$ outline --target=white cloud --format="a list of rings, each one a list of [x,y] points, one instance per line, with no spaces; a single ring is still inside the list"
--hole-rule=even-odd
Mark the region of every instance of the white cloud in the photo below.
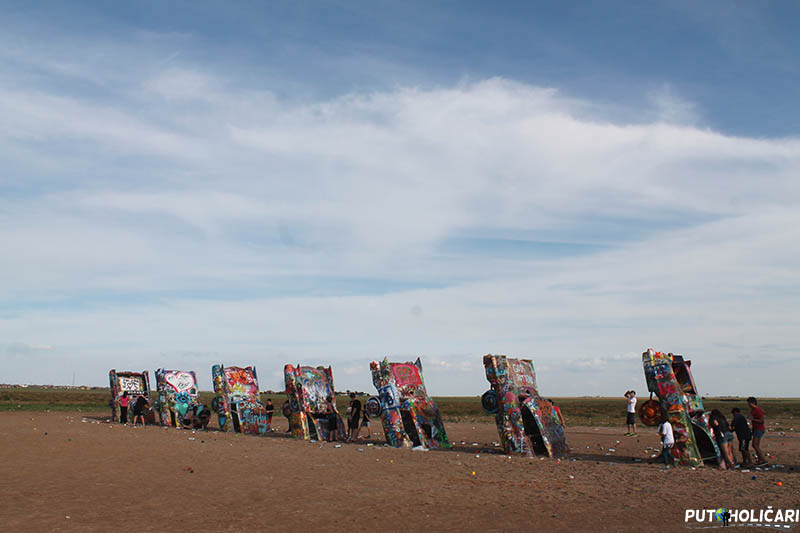
[[[316,103],[289,104],[266,92],[232,90],[211,73],[171,66],[136,85],[140,91],[117,105],[46,92],[0,89],[1,135],[16,172],[0,178],[7,185],[44,173],[47,186],[32,186],[0,204],[0,246],[5,250],[0,291],[9,311],[0,316],[0,338],[38,338],[46,330],[58,356],[68,353],[100,376],[109,359],[161,366],[158,354],[217,353],[194,358],[199,370],[222,358],[253,360],[264,370],[298,360],[347,364],[337,387],[365,389],[369,384],[368,366],[358,375],[349,370],[384,354],[422,354],[431,393],[476,393],[486,387],[480,357],[489,351],[534,358],[547,394],[607,391],[641,374],[640,363],[609,354],[637,354],[646,348],[699,354],[695,373],[724,387],[726,353],[714,343],[733,340],[746,352],[768,340],[780,346],[792,342],[797,323],[798,252],[800,140],[735,138],[687,124],[683,102],[661,98],[653,105],[661,120],[635,125],[593,120],[583,112],[592,104],[564,97],[556,91],[497,78],[458,86],[352,95]],[[615,244],[594,254],[550,259],[442,251],[441,241],[473,232],[485,236],[519,233],[536,240],[558,240],[566,233],[577,241]],[[243,290],[281,283],[288,276],[387,279],[447,287],[372,296],[241,296]],[[100,289],[142,296],[145,302],[115,301],[53,308],[19,303],[80,299]],[[585,392],[566,367],[616,371]],[[622,218],[642,230],[635,239],[613,230],[594,232],[594,224]],[[220,291],[215,299],[156,295],[160,290]],[[776,375],[768,389],[792,392],[788,378]]]

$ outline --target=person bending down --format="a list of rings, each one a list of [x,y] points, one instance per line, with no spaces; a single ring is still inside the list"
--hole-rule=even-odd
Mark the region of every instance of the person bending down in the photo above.
[[[142,427],[146,426],[143,415],[144,409],[151,407],[147,400],[144,396],[139,396],[136,400],[134,404],[133,411],[133,427],[136,427],[137,420],[141,420]]]

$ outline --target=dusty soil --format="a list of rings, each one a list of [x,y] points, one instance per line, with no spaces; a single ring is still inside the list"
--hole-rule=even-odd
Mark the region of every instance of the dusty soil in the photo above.
[[[289,529],[320,530],[459,531],[566,530],[639,531],[684,529],[685,508],[800,508],[800,434],[768,434],[763,447],[783,467],[768,471],[736,472],[678,467],[667,470],[646,462],[659,439],[649,427],[636,438],[622,437],[623,429],[569,427],[568,439],[574,453],[571,459],[561,461],[504,456],[494,445],[498,438],[493,424],[447,424],[453,450],[422,452],[387,448],[373,433],[373,447],[363,443],[335,445],[297,441],[278,433],[264,437],[146,427],[134,429],[104,422],[104,415],[89,416],[78,413],[4,413],[0,417],[0,529],[19,531],[63,530],[104,531],[120,527],[136,531],[191,530],[196,531]],[[282,418],[276,427],[287,428]]]

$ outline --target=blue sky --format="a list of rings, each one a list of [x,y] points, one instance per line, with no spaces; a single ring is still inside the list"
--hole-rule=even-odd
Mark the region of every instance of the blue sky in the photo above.
[[[67,383],[103,384],[108,369],[194,368],[208,388],[211,363],[257,364],[263,388],[277,388],[284,363],[333,364],[338,387],[370,390],[368,361],[387,355],[400,359],[422,358],[433,394],[478,394],[487,387],[479,358],[490,351],[534,358],[545,395],[611,394],[644,386],[639,354],[649,346],[690,356],[703,393],[796,395],[798,364],[798,216],[800,148],[797,100],[799,38],[791,23],[800,13],[796,3],[694,2],[564,6],[541,3],[404,3],[374,2],[264,3],[144,2],[121,4],[6,3],[0,34],[0,239],[5,255],[0,284],[0,381]]]

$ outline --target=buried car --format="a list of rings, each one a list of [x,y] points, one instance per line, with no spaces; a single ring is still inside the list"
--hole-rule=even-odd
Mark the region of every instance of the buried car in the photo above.
[[[126,371],[117,371],[113,369],[109,371],[109,377],[111,396],[112,421],[120,421],[120,408],[119,401],[125,392],[130,399],[130,405],[128,419],[132,420],[131,409],[139,397],[144,397],[148,404],[151,404],[149,379],[149,372],[143,369],[142,373]],[[144,421],[148,424],[153,424],[155,421],[155,416],[152,410],[146,408],[143,412]]]
[[[231,431],[246,434],[263,434],[270,431],[269,419],[265,408],[259,398],[259,387],[255,367],[226,367],[222,365],[213,365],[212,374],[215,397],[212,402],[212,409],[217,412],[220,429],[227,432]]]
[[[691,466],[701,466],[706,463],[717,464],[721,461],[720,451],[712,436],[710,425],[709,413],[704,410],[702,399],[698,393],[691,371],[691,361],[685,359],[680,355],[658,352],[650,348],[642,354],[643,367],[651,399],[642,404],[639,410],[639,416],[644,425],[655,426],[668,419],[672,426],[675,443],[672,452],[678,463]],[[658,399],[653,399],[654,394]]]
[[[181,427],[189,429],[205,429],[211,417],[210,409],[198,402],[198,389],[195,371],[187,371],[158,369],[155,373],[158,396],[157,401],[157,408],[161,425],[172,427]]]
[[[367,411],[370,416],[381,416],[384,431],[387,443],[395,447],[407,447],[446,448],[450,445],[437,404],[427,393],[422,377],[422,365],[419,358],[413,363],[409,362],[395,363],[386,358],[379,362],[375,361],[370,364],[373,382],[379,394],[367,401]]]
[[[293,436],[307,440],[327,440],[330,432],[330,417],[326,412],[327,398],[336,399],[331,367],[316,367],[286,364],[284,368],[284,372],[287,400],[283,405],[282,412],[289,420],[289,430]],[[343,440],[347,439],[346,428],[333,400],[334,416],[337,426],[333,428],[335,440]]]
[[[481,397],[482,406],[487,413],[494,414],[501,442],[505,453],[537,454],[552,457],[565,456],[569,451],[564,432],[564,426],[553,404],[540,396],[537,387],[534,366],[532,360],[511,358],[504,355],[489,355],[483,357],[487,378],[492,388]]]

